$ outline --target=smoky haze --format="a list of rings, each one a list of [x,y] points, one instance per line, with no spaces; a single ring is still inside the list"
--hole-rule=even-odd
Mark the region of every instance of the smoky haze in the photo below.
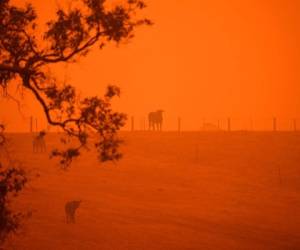
[[[195,0],[183,1],[167,1],[153,0],[148,2],[148,8],[143,12],[156,23],[152,27],[139,29],[134,39],[128,44],[122,44],[117,48],[110,46],[101,51],[96,50],[77,64],[60,65],[54,70],[62,81],[67,81],[75,85],[83,95],[103,94],[106,85],[112,83],[119,85],[122,91],[121,98],[114,103],[116,109],[135,117],[136,128],[140,128],[142,122],[150,111],[165,109],[164,130],[177,129],[177,118],[181,117],[183,130],[199,130],[204,122],[217,123],[219,119],[222,127],[226,128],[226,119],[230,116],[236,129],[272,129],[272,117],[278,117],[282,129],[291,129],[291,119],[299,117],[299,99],[300,89],[299,62],[300,50],[298,45],[300,41],[299,18],[300,1],[237,1],[199,1]],[[21,113],[17,112],[17,106],[13,101],[1,100],[0,120],[8,125],[8,131],[28,131],[30,114],[38,119],[40,128],[45,127],[46,123],[40,107],[25,94]],[[42,1],[31,0],[40,15],[45,22],[55,10],[58,3],[52,0],[46,6]],[[125,129],[130,129],[129,123]],[[24,2],[18,0],[12,2]]]

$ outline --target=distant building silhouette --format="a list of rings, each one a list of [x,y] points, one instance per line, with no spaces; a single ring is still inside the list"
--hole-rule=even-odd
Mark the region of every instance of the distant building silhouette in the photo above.
[[[201,130],[206,131],[218,131],[220,130],[219,126],[212,123],[204,123]]]

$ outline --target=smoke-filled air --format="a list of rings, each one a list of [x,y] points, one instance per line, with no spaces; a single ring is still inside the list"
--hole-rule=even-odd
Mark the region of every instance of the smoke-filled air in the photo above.
[[[0,0],[0,249],[15,250],[223,250],[300,250],[300,70],[300,2],[296,0],[231,0],[189,0],[185,1],[157,0]]]

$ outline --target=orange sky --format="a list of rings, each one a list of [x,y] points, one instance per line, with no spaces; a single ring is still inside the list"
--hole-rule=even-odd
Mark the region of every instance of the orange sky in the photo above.
[[[118,48],[111,46],[101,51],[95,51],[76,65],[66,65],[64,75],[86,95],[102,94],[106,84],[115,83],[122,88],[122,98],[114,103],[116,108],[136,117],[137,122],[150,111],[158,109],[165,109],[165,129],[176,129],[176,116],[182,116],[182,129],[200,129],[203,120],[211,122],[231,116],[236,125],[244,128],[248,127],[250,116],[254,121],[254,128],[271,127],[270,118],[276,115],[282,122],[281,127],[287,128],[291,122],[287,119],[300,116],[300,45],[300,0],[243,0],[208,0],[204,1],[194,0],[179,1],[167,0],[148,0],[148,9],[143,12],[155,22],[154,26],[139,29],[131,43]],[[42,114],[36,103],[24,98],[23,117],[17,111],[16,105],[12,102],[0,101],[0,120],[6,123],[10,131],[28,131],[28,117],[32,114],[38,117],[41,124]],[[41,17],[45,18],[56,9],[54,4],[61,1],[47,0],[48,6],[41,0],[30,0],[36,7]]]

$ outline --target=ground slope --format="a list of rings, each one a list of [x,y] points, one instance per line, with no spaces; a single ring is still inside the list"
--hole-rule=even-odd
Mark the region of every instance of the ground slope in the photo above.
[[[32,154],[31,135],[10,135],[14,156],[22,161],[25,167],[39,173],[40,177],[35,177],[14,206],[20,210],[33,210],[32,218],[27,221],[22,232],[7,243],[10,249],[34,250],[45,249],[100,249],[104,250],[143,249],[162,249],[167,250],[184,249],[300,249],[300,135],[293,133],[249,133],[243,132],[225,133],[221,132],[203,133],[155,133],[122,133],[125,140],[123,160],[116,164],[99,164],[93,151],[88,153],[74,163],[71,170],[67,172],[61,171],[55,161],[49,159],[48,154]],[[64,207],[65,201],[82,198],[83,202],[78,211],[76,225],[65,224]],[[47,139],[48,149],[58,144],[57,135],[48,135]]]

